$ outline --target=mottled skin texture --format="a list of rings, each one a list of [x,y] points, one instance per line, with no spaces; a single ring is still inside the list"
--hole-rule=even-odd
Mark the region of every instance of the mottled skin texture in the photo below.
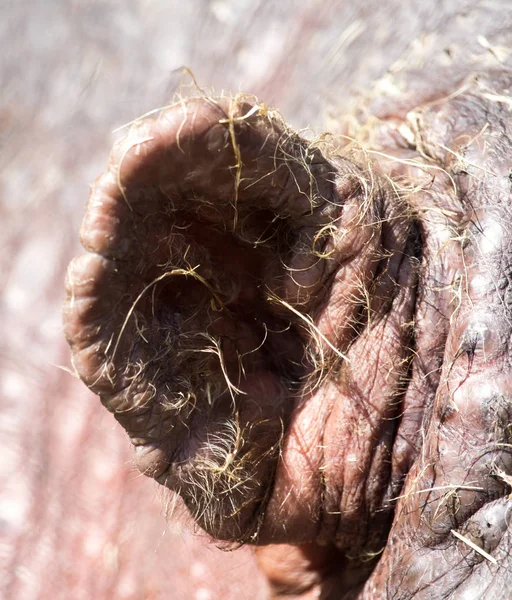
[[[509,82],[508,59],[510,10],[505,3],[451,3],[435,11],[427,5],[354,9],[350,3],[314,3],[293,12],[288,43],[270,60],[272,76],[247,88],[278,102],[287,118],[321,120],[319,108],[327,98],[337,107],[328,123],[337,135],[314,153],[297,139],[276,144],[271,137],[280,129],[262,107],[247,117],[251,105],[235,104],[234,126],[244,168],[238,185],[229,126],[230,108],[192,100],[185,107],[194,118],[184,124],[182,104],[133,130],[134,139],[116,145],[110,172],[96,183],[81,234],[90,255],[73,263],[65,321],[78,372],[126,428],[137,449],[136,460],[141,470],[180,492],[193,512],[205,496],[197,485],[207,442],[223,440],[222,455],[205,456],[230,477],[213,478],[218,491],[209,513],[199,510],[198,521],[218,538],[285,544],[261,547],[259,560],[277,594],[297,593],[303,597],[506,598],[509,590],[510,445],[509,320]],[[165,557],[146,562],[125,558],[145,555],[140,531],[150,531],[158,517],[148,503],[125,500],[118,523],[140,522],[138,534],[123,534],[122,572],[141,579],[130,594],[166,596]],[[94,587],[86,570],[78,583],[69,574],[65,587],[90,591],[96,597],[121,595],[112,557],[105,548]],[[227,377],[243,393],[223,394],[211,340],[189,347],[207,356],[175,359],[188,340],[175,334],[201,331],[222,342]],[[274,10],[256,3],[239,17],[270,31],[292,13],[286,3]],[[184,391],[182,372],[194,374],[200,392],[177,419],[163,399]],[[8,591],[17,598],[31,548],[26,534]],[[314,344],[302,318],[268,299],[276,296],[312,319],[323,336]],[[168,269],[198,266],[197,273],[221,292],[212,300],[202,281]],[[59,535],[45,536],[70,549],[73,529],[62,520]],[[327,367],[320,382],[312,370],[321,345]],[[82,454],[97,440],[86,423],[80,438]],[[76,468],[89,498],[92,478],[79,459]],[[220,38],[205,26],[212,40],[208,60],[219,59]],[[33,479],[57,495],[61,477]],[[240,27],[238,16],[228,35],[251,37],[251,27]],[[130,489],[108,479],[112,500]],[[218,81],[215,69],[204,71],[199,81]],[[239,476],[236,459],[255,459]],[[50,589],[43,579],[31,579],[31,589]],[[312,239],[329,257],[311,256]],[[236,413],[243,436],[227,424]],[[150,300],[144,293],[131,314],[128,309],[149,284]],[[234,220],[233,199],[236,188],[240,219]],[[76,546],[85,557],[94,553],[86,543]],[[467,545],[470,540],[490,555],[486,558]],[[307,44],[315,29],[323,33],[316,44]],[[129,372],[126,364],[146,365],[150,368]],[[33,523],[41,523],[41,510],[33,510]],[[345,133],[365,145],[348,145]],[[149,98],[147,108],[168,103]],[[80,139],[90,138],[89,126],[84,126]],[[105,129],[118,118],[103,117]],[[143,82],[152,76],[139,67]],[[350,360],[339,357],[326,340]],[[95,214],[94,201],[105,201]]]
[[[446,47],[428,41],[412,51],[395,77],[393,71],[325,144],[308,144],[290,131],[275,113],[252,99],[203,97],[187,99],[134,126],[112,152],[109,170],[93,186],[81,235],[87,253],[71,263],[64,320],[77,372],[130,434],[140,470],[181,495],[200,525],[215,537],[226,540],[279,545],[260,550],[260,561],[276,593],[367,598],[505,598],[509,588],[509,502],[511,462],[509,247],[510,243],[509,112],[512,73],[507,66],[507,29],[487,7],[452,22]],[[488,25],[494,48],[483,35],[471,37],[481,23]]]

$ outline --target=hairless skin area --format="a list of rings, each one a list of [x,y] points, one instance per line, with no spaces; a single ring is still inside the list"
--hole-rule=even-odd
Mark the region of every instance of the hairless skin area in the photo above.
[[[51,439],[63,466],[68,446],[85,457],[76,467],[77,497],[103,498],[107,534],[101,535],[101,513],[82,521],[84,543],[66,543],[80,518],[47,530],[38,547],[80,548],[66,581],[78,580],[82,557],[107,584],[97,587],[69,583],[66,597],[123,598],[227,598],[504,600],[512,597],[512,280],[512,5],[506,1],[455,1],[451,3],[355,2],[265,3],[198,2],[216,26],[190,8],[155,16],[150,34],[114,54],[112,77],[133,63],[138,79],[129,97],[152,87],[153,47],[180,36],[180,28],[203,49],[182,54],[197,76],[169,100],[175,90],[146,98],[145,110],[127,115],[113,85],[83,110],[92,124],[97,110],[106,129],[128,122],[116,134],[109,161],[99,156],[79,234],[82,248],[68,266],[63,319],[65,336],[71,349],[71,370],[102,402],[90,404],[131,448],[131,456],[101,448],[101,462],[89,460],[97,425],[61,427]],[[235,550],[189,568],[197,583],[180,583],[178,541],[158,553],[159,531],[175,524],[174,506],[220,547]],[[20,572],[31,583],[34,597],[55,597],[30,573],[27,536],[18,543],[25,564],[9,554],[15,578],[6,578],[8,597],[23,598]],[[235,559],[241,551],[246,582],[221,591],[212,565]],[[148,478],[136,478],[141,501],[114,480],[117,472],[134,476],[136,469]],[[124,28],[133,33],[150,8],[147,4]],[[101,42],[105,58],[115,31],[113,18]],[[226,57],[228,86],[215,71]],[[57,496],[41,476],[31,483]],[[167,519],[155,509],[155,494],[165,508]],[[193,58],[203,58],[208,69],[196,70]],[[158,39],[158,23],[174,23]],[[202,89],[196,82],[217,85],[219,92]],[[71,173],[79,173],[78,162],[70,159]],[[82,212],[83,203],[75,198],[73,211]],[[53,522],[51,509],[38,520]],[[77,138],[89,139],[85,125]],[[50,82],[56,101],[60,87]],[[220,91],[227,86],[249,93]],[[299,129],[311,122],[316,131]]]

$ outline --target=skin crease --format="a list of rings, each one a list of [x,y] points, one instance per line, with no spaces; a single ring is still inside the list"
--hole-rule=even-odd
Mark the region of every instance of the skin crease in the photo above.
[[[351,125],[365,149],[336,136],[322,147],[307,144],[288,129],[275,112],[247,97],[199,97],[175,103],[155,118],[137,123],[112,152],[108,170],[93,186],[80,237],[88,253],[73,261],[68,273],[64,323],[76,371],[126,429],[136,447],[139,470],[180,494],[199,524],[217,539],[260,544],[259,560],[276,595],[425,598],[461,594],[501,598],[507,577],[510,447],[508,348],[508,123],[506,103],[512,78],[506,66],[491,66],[474,55],[459,62],[456,82],[451,52],[440,60],[437,87],[416,90],[415,56],[399,73],[398,82],[412,93],[403,101],[369,96]],[[163,292],[156,285],[172,275],[186,278]],[[479,16],[474,14],[458,34],[461,39]],[[382,157],[369,163],[366,152]]]
[[[83,386],[52,366],[41,371],[42,363],[64,364],[68,352],[47,331],[55,323],[64,265],[78,251],[75,240],[88,182],[105,168],[109,130],[155,107],[168,104],[174,87],[166,56],[176,56],[172,40],[194,40],[171,68],[187,63],[193,68],[198,81],[220,89],[250,89],[270,105],[277,105],[296,127],[315,124],[316,132],[328,128],[362,139],[373,148],[401,158],[418,158],[414,145],[436,165],[448,165],[459,189],[467,189],[454,154],[440,155],[439,142],[458,153],[463,145],[448,135],[433,113],[423,111],[426,125],[416,126],[416,118],[406,119],[407,113],[433,98],[429,94],[449,95],[464,80],[463,56],[480,61],[476,70],[506,69],[507,38],[495,32],[501,27],[507,29],[507,4],[493,3],[471,17],[474,3],[454,2],[435,12],[427,2],[398,7],[368,2],[363,9],[348,2],[312,2],[302,6],[256,2],[229,20],[219,21],[207,4],[187,13],[187,6],[153,3],[152,10],[73,5],[72,11],[56,2],[46,4],[41,14],[32,5],[9,10],[24,18],[8,20],[16,55],[3,54],[2,108],[7,106],[8,156],[3,153],[9,185],[7,197],[17,196],[28,211],[8,211],[3,232],[10,248],[26,249],[17,260],[7,260],[4,269],[10,301],[2,306],[7,360],[3,406],[10,416],[16,406],[18,439],[2,495],[7,569],[2,573],[2,596],[15,597],[267,597],[264,585],[245,553],[216,553],[212,545],[166,525],[160,513],[161,492],[147,479],[135,477],[126,441],[112,420]],[[410,497],[426,503],[423,514],[430,532],[432,523],[442,523],[435,535],[415,538],[405,553],[399,541],[416,534],[417,505],[404,502],[383,563],[394,567],[388,590],[371,580],[365,593],[370,597],[405,597],[405,587],[417,585],[419,572],[426,582],[418,597],[500,597],[508,588],[506,566],[508,512],[502,509],[508,490],[498,473],[508,473],[500,455],[492,452],[495,440],[507,440],[506,362],[498,363],[492,391],[474,380],[466,389],[479,389],[488,425],[478,425],[478,408],[470,397],[460,426],[454,429],[465,433],[460,445],[471,444],[466,424],[479,431],[493,432],[483,443],[491,445],[492,478],[474,487],[486,487],[490,500],[439,491]],[[417,325],[418,346],[443,348],[447,333],[441,325],[458,305],[453,294],[442,295],[443,286],[465,271],[458,263],[465,223],[457,229],[462,211],[451,191],[452,180],[438,171],[432,183],[431,171],[373,156],[375,169],[420,183],[429,190],[407,200],[421,209],[422,248],[447,266],[440,274],[431,262],[432,274],[439,281],[422,292],[427,299]],[[262,553],[262,563],[278,592],[303,590],[303,597],[319,595],[340,597],[347,588],[344,552],[339,553],[331,545],[269,548],[277,557]],[[418,396],[430,398],[433,403],[443,359],[428,351],[410,367],[420,374],[407,388],[402,421],[403,438],[397,438],[392,454],[391,481],[410,468],[411,456],[401,446],[424,445],[419,433],[424,403]],[[438,516],[454,510],[465,518],[472,509],[477,511],[459,527],[458,521],[450,524],[497,558],[499,569],[446,533],[446,521]],[[484,313],[496,297],[496,317],[501,300],[491,291],[507,277],[478,266],[469,310],[488,287]],[[468,471],[454,463],[441,463],[430,445],[423,464],[435,462],[443,467],[427,482],[418,478],[419,489],[431,488],[433,479],[452,484]],[[488,344],[478,346],[483,314],[477,314],[477,327],[462,325],[469,351],[457,357],[462,373],[469,362],[472,348],[487,358]],[[476,105],[485,106],[491,101],[486,96],[508,95],[493,81],[473,89]],[[271,53],[264,41],[285,21],[285,46]],[[249,60],[253,40],[259,57],[270,55],[265,73]],[[469,158],[471,176],[480,179],[482,155]],[[392,127],[360,127],[377,114]],[[24,304],[16,290],[28,289],[38,306]],[[32,24],[26,39],[15,25],[27,16]],[[429,44],[451,51],[439,53],[435,64],[424,58],[433,48]],[[27,261],[35,242],[48,241],[35,260]],[[504,217],[486,225],[497,240]],[[455,570],[463,582],[458,586],[444,574]],[[484,152],[505,129],[483,140]],[[12,433],[3,437],[6,454],[13,441]],[[426,127],[432,124],[437,135],[425,140]],[[328,520],[321,521],[328,538],[333,528]],[[392,64],[394,86],[388,77],[380,79]],[[453,339],[451,353],[456,356],[461,340]],[[18,494],[24,486],[30,491],[22,502]],[[478,483],[478,473],[470,472],[469,483]],[[430,439],[435,441],[438,421],[431,428]],[[387,491],[387,497],[401,495],[402,489]],[[457,28],[470,32],[457,41]],[[408,76],[403,59],[415,66]],[[198,29],[207,45],[196,43]],[[442,212],[424,208],[431,205],[444,207]],[[69,555],[78,558],[70,571]],[[27,265],[37,264],[37,278]],[[394,131],[405,120],[409,128]],[[328,119],[324,106],[333,105]],[[468,448],[468,463],[476,461]],[[21,62],[25,77],[17,76]],[[199,557],[204,571],[195,568]],[[446,447],[441,444],[440,453],[446,457]]]

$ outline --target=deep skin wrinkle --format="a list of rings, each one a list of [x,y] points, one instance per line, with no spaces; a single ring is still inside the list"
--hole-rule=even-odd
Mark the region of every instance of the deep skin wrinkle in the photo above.
[[[113,150],[109,170],[94,185],[81,233],[87,253],[70,266],[65,322],[77,372],[129,432],[140,470],[181,495],[200,525],[219,539],[260,544],[260,561],[277,593],[363,598],[506,597],[510,477],[509,252],[510,239],[509,118],[510,71],[504,66],[490,68],[488,55],[450,53],[435,59],[425,80],[418,77],[414,55],[426,51],[424,46],[412,52],[411,66],[393,73],[385,88],[378,86],[328,140],[314,145],[293,132],[275,112],[251,98],[190,98],[135,126]],[[407,94],[393,95],[392,89],[407,89]]]

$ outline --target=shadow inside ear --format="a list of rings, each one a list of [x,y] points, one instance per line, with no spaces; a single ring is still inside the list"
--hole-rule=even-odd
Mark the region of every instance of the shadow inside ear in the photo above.
[[[333,180],[334,168],[309,144],[288,128],[278,114],[240,98],[194,98],[164,110],[158,117],[135,124],[126,137],[114,146],[108,171],[93,184],[80,236],[88,253],[74,261],[68,280],[68,296],[64,312],[65,327],[78,373],[125,428],[137,450],[135,459],[141,471],[181,494],[198,523],[218,539],[244,542],[256,539],[289,418],[311,366],[308,350],[311,320],[306,305],[322,285],[322,250],[330,230],[321,233],[332,211],[339,210]]]
[[[244,543],[287,542],[304,543],[319,539],[318,522],[323,527],[322,539],[338,541],[338,527],[347,548],[367,543],[359,521],[375,523],[387,474],[403,369],[407,368],[407,332],[396,321],[409,321],[415,292],[408,248],[410,229],[399,200],[389,201],[390,190],[368,162],[364,167],[337,155],[326,161],[316,145],[299,138],[276,113],[238,99],[195,98],[167,109],[157,117],[136,124],[125,139],[115,145],[108,171],[93,185],[81,236],[88,252],[74,262],[65,311],[66,329],[79,374],[124,427],[135,447],[138,469],[180,494],[199,525],[217,539]],[[375,453],[382,464],[378,490],[364,482]],[[345,444],[364,449],[360,462],[346,466]],[[339,501],[345,484],[355,491],[347,512],[340,513]]]

